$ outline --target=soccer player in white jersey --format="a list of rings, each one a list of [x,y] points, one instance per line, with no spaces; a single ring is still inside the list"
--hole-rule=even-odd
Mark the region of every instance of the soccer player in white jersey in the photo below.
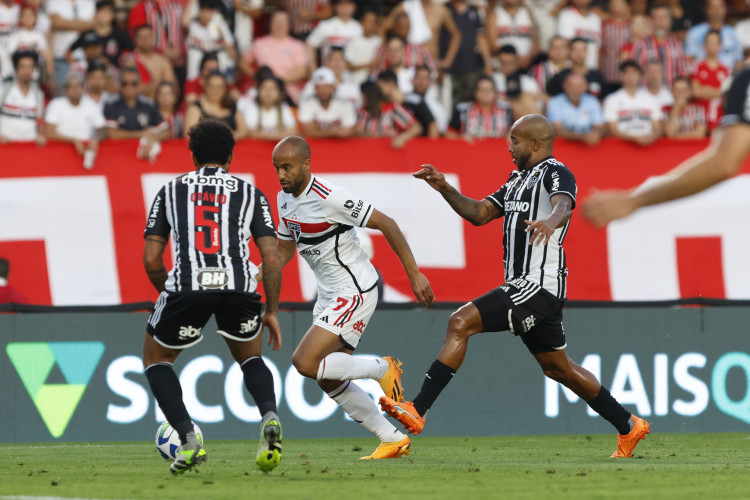
[[[378,275],[359,243],[355,227],[364,227],[380,230],[404,266],[417,300],[426,306],[435,298],[427,279],[419,270],[409,246],[396,222],[344,188],[311,174],[311,153],[308,143],[299,136],[290,136],[279,142],[273,152],[273,162],[282,188],[277,201],[280,220],[278,228],[279,248],[283,265],[290,261],[297,248],[315,274],[318,284],[318,296],[313,315],[315,319],[293,354],[292,362],[300,374],[314,380],[352,418],[378,437],[381,443],[373,453],[363,459],[395,458],[410,453],[410,440],[384,417],[371,397],[352,380],[370,378],[379,382],[385,394],[396,400],[402,399],[401,362],[394,358],[362,359],[351,356],[375,309],[378,298],[377,285]]]
[[[566,298],[566,260],[562,245],[569,226],[577,190],[573,174],[553,156],[554,128],[549,120],[541,115],[532,114],[519,118],[511,128],[509,151],[517,167],[501,189],[482,200],[475,200],[462,195],[431,165],[426,165],[414,175],[438,191],[455,211],[474,225],[483,225],[503,216],[505,284],[464,305],[451,315],[445,340],[437,358],[429,369],[420,392],[413,402],[392,400],[385,396],[380,399],[381,407],[416,435],[423,430],[426,413],[463,362],[470,337],[479,332],[508,331],[519,336],[547,376],[571,390],[618,430],[618,449],[611,457],[630,457],[637,443],[649,433],[649,424],[623,408],[599,382],[594,375],[571,360],[565,350],[567,346],[562,321],[562,311]]]

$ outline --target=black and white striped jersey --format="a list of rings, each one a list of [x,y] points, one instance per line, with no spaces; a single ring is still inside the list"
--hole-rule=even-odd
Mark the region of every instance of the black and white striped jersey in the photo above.
[[[722,125],[726,126],[738,123],[750,124],[750,68],[746,68],[734,75],[728,94],[727,100],[722,121]]]
[[[250,260],[249,242],[251,237],[276,236],[275,225],[268,200],[262,192],[252,185],[229,174],[219,167],[204,167],[199,170],[182,175],[174,179],[161,188],[152,205],[144,235],[156,235],[168,238],[172,230],[175,260],[165,285],[167,292],[215,291],[254,292],[257,286],[254,276],[258,270]]]
[[[568,195],[575,203],[577,189],[575,178],[568,168],[553,157],[548,157],[525,171],[515,170],[501,189],[486,198],[499,208],[503,221],[503,241],[505,282],[521,279],[538,285],[561,299],[566,299],[566,282],[568,273],[565,254],[562,245],[570,224],[570,220],[562,227],[556,229],[547,245],[529,245],[530,233],[525,232],[527,226],[525,220],[532,221],[547,218],[552,213],[551,197],[558,194]]]

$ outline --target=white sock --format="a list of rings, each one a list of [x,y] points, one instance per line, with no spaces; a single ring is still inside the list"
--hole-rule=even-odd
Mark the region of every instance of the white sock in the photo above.
[[[384,376],[388,369],[388,362],[382,358],[368,359],[353,356],[343,353],[338,352],[327,355],[320,363],[317,375],[317,380],[351,380],[368,378],[378,380]]]
[[[378,437],[381,442],[392,442],[399,441],[404,438],[404,434],[397,429],[384,417],[370,395],[353,382],[347,381],[335,390],[327,393],[350,417]]]

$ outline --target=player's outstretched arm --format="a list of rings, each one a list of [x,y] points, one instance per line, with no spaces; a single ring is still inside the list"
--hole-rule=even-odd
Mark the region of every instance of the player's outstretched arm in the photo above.
[[[389,245],[400,259],[410,281],[412,286],[413,292],[418,302],[427,307],[434,299],[434,295],[428,280],[421,272],[418,267],[412,252],[402,232],[396,222],[391,218],[373,208],[373,212],[368,221],[366,227],[378,230],[383,234]]]
[[[277,318],[279,295],[280,296],[282,260],[275,237],[271,236],[262,236],[255,240],[257,246],[261,254],[263,271],[263,281],[266,298],[266,304],[264,313],[261,319],[263,325],[269,329],[269,336],[268,343],[274,351],[280,349],[282,341],[280,329]]]
[[[603,226],[612,221],[627,216],[638,208],[657,204],[695,194],[731,177],[740,170],[743,160],[750,152],[750,124],[739,123],[729,126],[715,134],[709,147],[705,150],[688,159],[666,175],[663,181],[630,191],[618,190],[611,190],[595,192],[584,201],[583,208],[584,216],[597,226]]]
[[[496,206],[486,200],[476,200],[463,195],[445,180],[445,176],[433,166],[429,164],[423,164],[418,172],[412,174],[415,178],[424,180],[434,189],[440,193],[453,209],[457,213],[462,217],[476,226],[483,225],[500,216],[500,213]]]
[[[155,235],[148,235],[145,239],[143,259],[143,264],[149,279],[157,291],[161,293],[165,288],[165,284],[167,277],[167,271],[163,261],[163,257],[167,243],[167,239],[161,236]]]

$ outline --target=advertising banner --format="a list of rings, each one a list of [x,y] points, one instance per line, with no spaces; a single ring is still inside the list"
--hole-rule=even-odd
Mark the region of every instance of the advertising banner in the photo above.
[[[703,432],[745,432],[750,430],[750,361],[746,338],[749,307],[699,308],[569,308],[564,313],[569,356],[595,374],[626,409],[652,422],[652,433]],[[51,313],[0,315],[0,442],[151,440],[163,418],[149,390],[140,359],[147,315],[143,313]],[[465,362],[427,416],[424,435],[513,435],[613,433],[613,428],[566,389],[546,378],[521,341],[507,333],[482,333],[471,338]],[[182,353],[175,363],[188,412],[204,431],[207,439],[256,439],[260,415],[244,386],[241,369],[231,358],[212,321],[203,329],[204,341]],[[281,351],[263,353],[273,375],[279,411],[286,438],[368,436],[367,432],[350,420],[313,382],[300,376],[291,364],[291,354],[311,322],[311,311],[285,311],[279,316],[284,337]],[[394,355],[405,364],[404,384],[406,398],[414,398],[442,342],[451,310],[383,310],[377,311],[358,347],[359,356]],[[376,381],[356,381],[376,399],[382,394]]]
[[[43,148],[20,144],[2,146],[3,166],[0,176],[0,255],[11,262],[11,283],[37,305],[106,305],[156,300],[156,295],[142,270],[143,232],[149,205],[164,182],[193,168],[184,140],[164,142],[162,155],[153,164],[135,159],[136,141],[107,141],[102,144],[94,169],[86,172],[72,145],[50,144]],[[502,283],[502,226],[498,221],[476,228],[455,214],[436,191],[410,175],[429,162],[447,174],[449,181],[468,196],[479,199],[498,190],[513,169],[505,141],[478,141],[471,145],[461,141],[419,139],[411,142],[402,150],[393,150],[387,140],[356,139],[344,141],[312,140],[312,170],[316,175],[344,185],[398,222],[440,301],[463,302]],[[750,262],[743,251],[750,245],[750,232],[735,230],[745,225],[750,208],[750,167],[747,163],[740,176],[694,197],[642,211],[601,231],[591,227],[576,209],[565,244],[569,272],[569,298],[577,300],[641,301],[698,297],[750,299]],[[578,182],[579,201],[594,188],[626,188],[663,173],[706,146],[706,141],[660,141],[647,148],[608,138],[595,148],[559,140],[554,147],[557,158],[569,166]],[[237,145],[230,172],[253,182],[270,198],[277,219],[275,201],[279,186],[271,160],[272,143],[244,140]],[[413,301],[410,284],[399,262],[380,233],[364,229],[362,236],[373,251],[373,262],[384,277],[386,302]],[[285,268],[282,302],[306,302],[315,296],[315,282],[307,266],[296,258]],[[259,258],[251,243],[251,260]]]

